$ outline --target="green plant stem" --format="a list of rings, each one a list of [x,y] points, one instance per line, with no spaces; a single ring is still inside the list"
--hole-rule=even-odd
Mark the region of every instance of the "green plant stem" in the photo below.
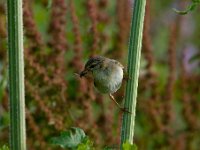
[[[23,48],[23,29],[22,8],[22,0],[7,0],[7,9],[8,33],[8,44],[9,66],[9,88],[10,110],[10,149],[15,150],[25,150],[26,148],[26,144],[25,123],[25,108],[24,87],[24,69]]]
[[[122,126],[121,133],[121,147],[122,149],[122,144],[127,141],[132,144],[133,142],[134,128],[135,120],[136,104],[137,92],[138,82],[139,72],[140,62],[141,48],[142,40],[143,26],[145,11],[146,0],[135,0],[133,6],[133,12],[131,26],[130,37],[129,41],[128,58],[128,74],[130,79],[128,80],[126,88],[125,102],[124,107],[128,109],[131,113],[124,113],[123,116]]]

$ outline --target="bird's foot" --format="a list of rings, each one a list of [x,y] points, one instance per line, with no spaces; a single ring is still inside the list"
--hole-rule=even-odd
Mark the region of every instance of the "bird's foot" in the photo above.
[[[131,114],[132,114],[127,108],[121,107],[120,110],[125,113],[125,112]]]
[[[124,74],[123,80],[127,81],[132,79],[130,78],[132,77],[129,77],[127,73],[125,76]]]

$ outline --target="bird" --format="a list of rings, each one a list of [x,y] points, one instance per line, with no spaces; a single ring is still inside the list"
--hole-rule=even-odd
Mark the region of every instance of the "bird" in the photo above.
[[[115,99],[113,95],[121,86],[124,76],[124,67],[119,61],[105,57],[101,56],[94,56],[90,58],[89,58],[85,65],[84,70],[79,73],[80,79],[88,74],[92,74],[93,79],[95,88],[101,93],[104,94],[109,94],[109,96],[122,111],[127,112],[128,112],[125,108],[121,107],[117,101]]]

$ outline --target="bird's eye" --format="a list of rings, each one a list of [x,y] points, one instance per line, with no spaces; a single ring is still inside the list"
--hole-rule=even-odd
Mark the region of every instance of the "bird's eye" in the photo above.
[[[92,64],[90,67],[90,68],[94,68],[96,65],[97,64]]]

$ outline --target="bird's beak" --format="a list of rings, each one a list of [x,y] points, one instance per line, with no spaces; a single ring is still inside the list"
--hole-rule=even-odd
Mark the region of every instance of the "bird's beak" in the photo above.
[[[88,72],[88,70],[84,70],[80,73],[80,77],[81,77],[85,76]]]

